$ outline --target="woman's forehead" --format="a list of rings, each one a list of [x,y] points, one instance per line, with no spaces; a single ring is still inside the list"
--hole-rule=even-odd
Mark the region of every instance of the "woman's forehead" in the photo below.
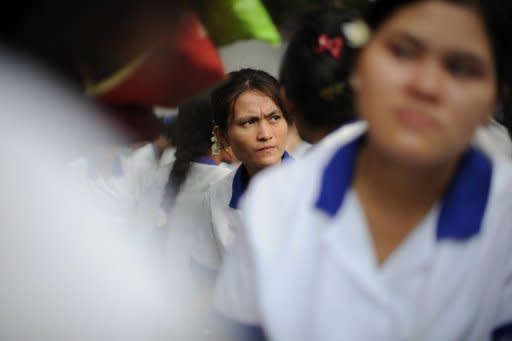
[[[481,55],[483,57],[490,57],[492,53],[490,42],[484,22],[482,18],[475,9],[469,6],[445,1],[421,1],[414,2],[398,10],[381,25],[377,31],[376,37],[383,34],[403,33],[404,32],[414,36],[426,43],[436,48],[461,49]]]
[[[272,98],[265,94],[259,91],[255,90],[248,90],[239,95],[234,104],[234,108],[233,113],[235,115],[241,111],[256,111],[253,113],[260,113],[260,111],[265,111],[269,110],[271,111],[275,110],[277,106],[274,102]]]

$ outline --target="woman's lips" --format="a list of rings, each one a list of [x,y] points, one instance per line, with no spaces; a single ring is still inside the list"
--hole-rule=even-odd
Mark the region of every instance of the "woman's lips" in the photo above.
[[[273,146],[267,146],[269,147],[265,147],[255,150],[258,152],[271,152],[275,150],[277,148]]]
[[[439,124],[432,116],[417,110],[409,109],[404,109],[397,112],[397,116],[399,121],[408,128],[419,131],[427,130],[433,128]]]

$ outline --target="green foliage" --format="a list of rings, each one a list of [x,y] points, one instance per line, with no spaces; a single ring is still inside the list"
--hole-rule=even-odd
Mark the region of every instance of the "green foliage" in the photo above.
[[[200,16],[213,42],[218,46],[233,43],[234,41],[248,39],[258,39],[276,45],[280,44],[281,38],[278,30],[268,12],[266,8],[260,0],[202,0],[196,2],[195,8]]]

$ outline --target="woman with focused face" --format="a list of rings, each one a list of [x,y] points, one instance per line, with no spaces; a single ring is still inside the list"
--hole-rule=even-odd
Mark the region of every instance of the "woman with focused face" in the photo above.
[[[243,232],[226,258],[217,284],[216,305],[218,311],[245,332],[277,340],[502,340],[512,336],[512,199],[512,164],[506,158],[492,158],[471,143],[474,133],[502,103],[508,101],[507,83],[512,73],[508,61],[512,57],[507,17],[507,3],[499,0],[408,0],[376,0],[365,18],[373,33],[358,57],[350,82],[354,92],[358,115],[368,123],[345,140],[332,144],[322,144],[303,159],[271,171],[254,181],[244,200]],[[363,36],[366,29],[352,27],[352,34]]]
[[[239,202],[253,176],[265,168],[277,164],[289,157],[285,149],[288,130],[288,116],[282,104],[279,91],[279,84],[275,78],[263,71],[250,69],[243,69],[229,73],[226,81],[212,92],[212,99],[214,127],[212,148],[218,152],[223,149],[230,148],[235,157],[240,161],[240,166],[227,176],[212,186],[208,192],[205,204],[211,219],[207,228],[198,229],[198,242],[193,258],[200,265],[209,269],[218,269],[224,249],[231,243],[234,233],[240,226]]]
[[[249,177],[266,167],[280,162],[285,150],[287,131],[288,133],[288,124],[281,109],[277,105],[272,98],[258,90],[247,90],[239,95],[233,106],[233,111],[230,118],[228,118],[228,126],[227,131],[221,131],[218,127],[216,131],[222,146],[231,146],[233,153],[243,165]]]

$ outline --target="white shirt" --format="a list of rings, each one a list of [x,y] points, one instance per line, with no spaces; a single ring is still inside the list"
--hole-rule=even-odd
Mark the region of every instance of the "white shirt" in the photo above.
[[[160,205],[174,157],[174,148],[167,148],[158,161],[154,144],[148,143],[125,156],[119,149],[99,151],[96,153],[111,153],[111,160],[92,155],[80,158],[67,165],[68,170],[76,175],[78,180],[84,183],[97,196],[97,200],[105,207],[105,214],[111,218],[112,222],[122,228],[128,227],[136,232],[136,238],[144,238],[151,229],[147,228],[153,226],[160,214]],[[113,164],[103,164],[108,161]],[[102,169],[108,169],[107,173]]]
[[[489,340],[493,329],[512,323],[512,165],[504,159],[488,160],[480,151],[472,150],[465,159],[465,164],[445,196],[418,225],[381,267],[377,266],[370,235],[357,195],[350,187],[359,133],[354,131],[348,143],[344,141],[317,146],[303,159],[257,176],[246,194],[242,205],[244,226],[225,258],[217,284],[215,304],[220,314],[243,325],[262,328],[269,339],[277,340]]]
[[[106,148],[102,151],[97,150],[85,157],[79,158],[65,165],[64,169],[72,176],[74,181],[79,182],[83,187],[88,189],[95,199],[96,204],[102,211],[105,218],[111,220],[111,228],[126,231],[131,229],[134,225],[135,212],[134,209],[136,205],[135,188],[132,175],[130,158],[123,155],[118,149],[112,148]],[[106,153],[111,154],[108,158],[104,157]]]
[[[479,145],[486,153],[493,157],[499,157],[512,158],[512,142],[510,137],[506,128],[497,122],[493,120],[487,124],[478,129],[475,135],[475,143]]]
[[[192,162],[187,178],[183,184],[174,204],[167,215],[167,238],[164,251],[166,271],[169,278],[170,285],[168,289],[172,297],[174,306],[178,313],[176,317],[177,323],[173,327],[178,339],[187,339],[198,332],[198,328],[204,325],[200,320],[204,317],[198,312],[198,308],[203,304],[201,296],[202,290],[198,284],[194,265],[191,261],[191,256],[197,231],[207,219],[207,213],[203,205],[204,194],[209,186],[230,172],[226,168],[214,165]]]
[[[222,257],[226,249],[231,243],[234,235],[241,225],[241,219],[240,212],[238,208],[239,201],[246,189],[245,185],[242,178],[243,168],[242,164],[236,169],[232,170],[229,174],[211,186],[205,195],[204,200],[204,204],[208,217],[201,228],[197,230],[196,240],[193,255],[193,259],[199,264],[207,269],[213,270],[217,270],[221,263]]]
[[[169,262],[170,267],[176,267],[179,272],[189,268],[190,263],[190,259],[198,229],[203,228],[204,223],[209,221],[209,213],[204,206],[204,197],[209,187],[230,173],[230,170],[223,167],[207,164],[192,162],[188,175],[179,192],[174,205],[168,213],[168,225],[167,223],[168,234],[166,246],[166,256]]]
[[[205,196],[205,206],[209,216],[208,222],[205,222],[204,227],[198,230],[193,258],[198,264],[211,270],[217,270],[221,264],[222,258],[226,250],[231,244],[236,233],[242,224],[241,215],[239,208],[240,201],[247,188],[248,182],[248,176],[242,163],[237,169],[233,170],[230,174],[211,186]],[[286,151],[281,159],[286,160],[292,159]]]

